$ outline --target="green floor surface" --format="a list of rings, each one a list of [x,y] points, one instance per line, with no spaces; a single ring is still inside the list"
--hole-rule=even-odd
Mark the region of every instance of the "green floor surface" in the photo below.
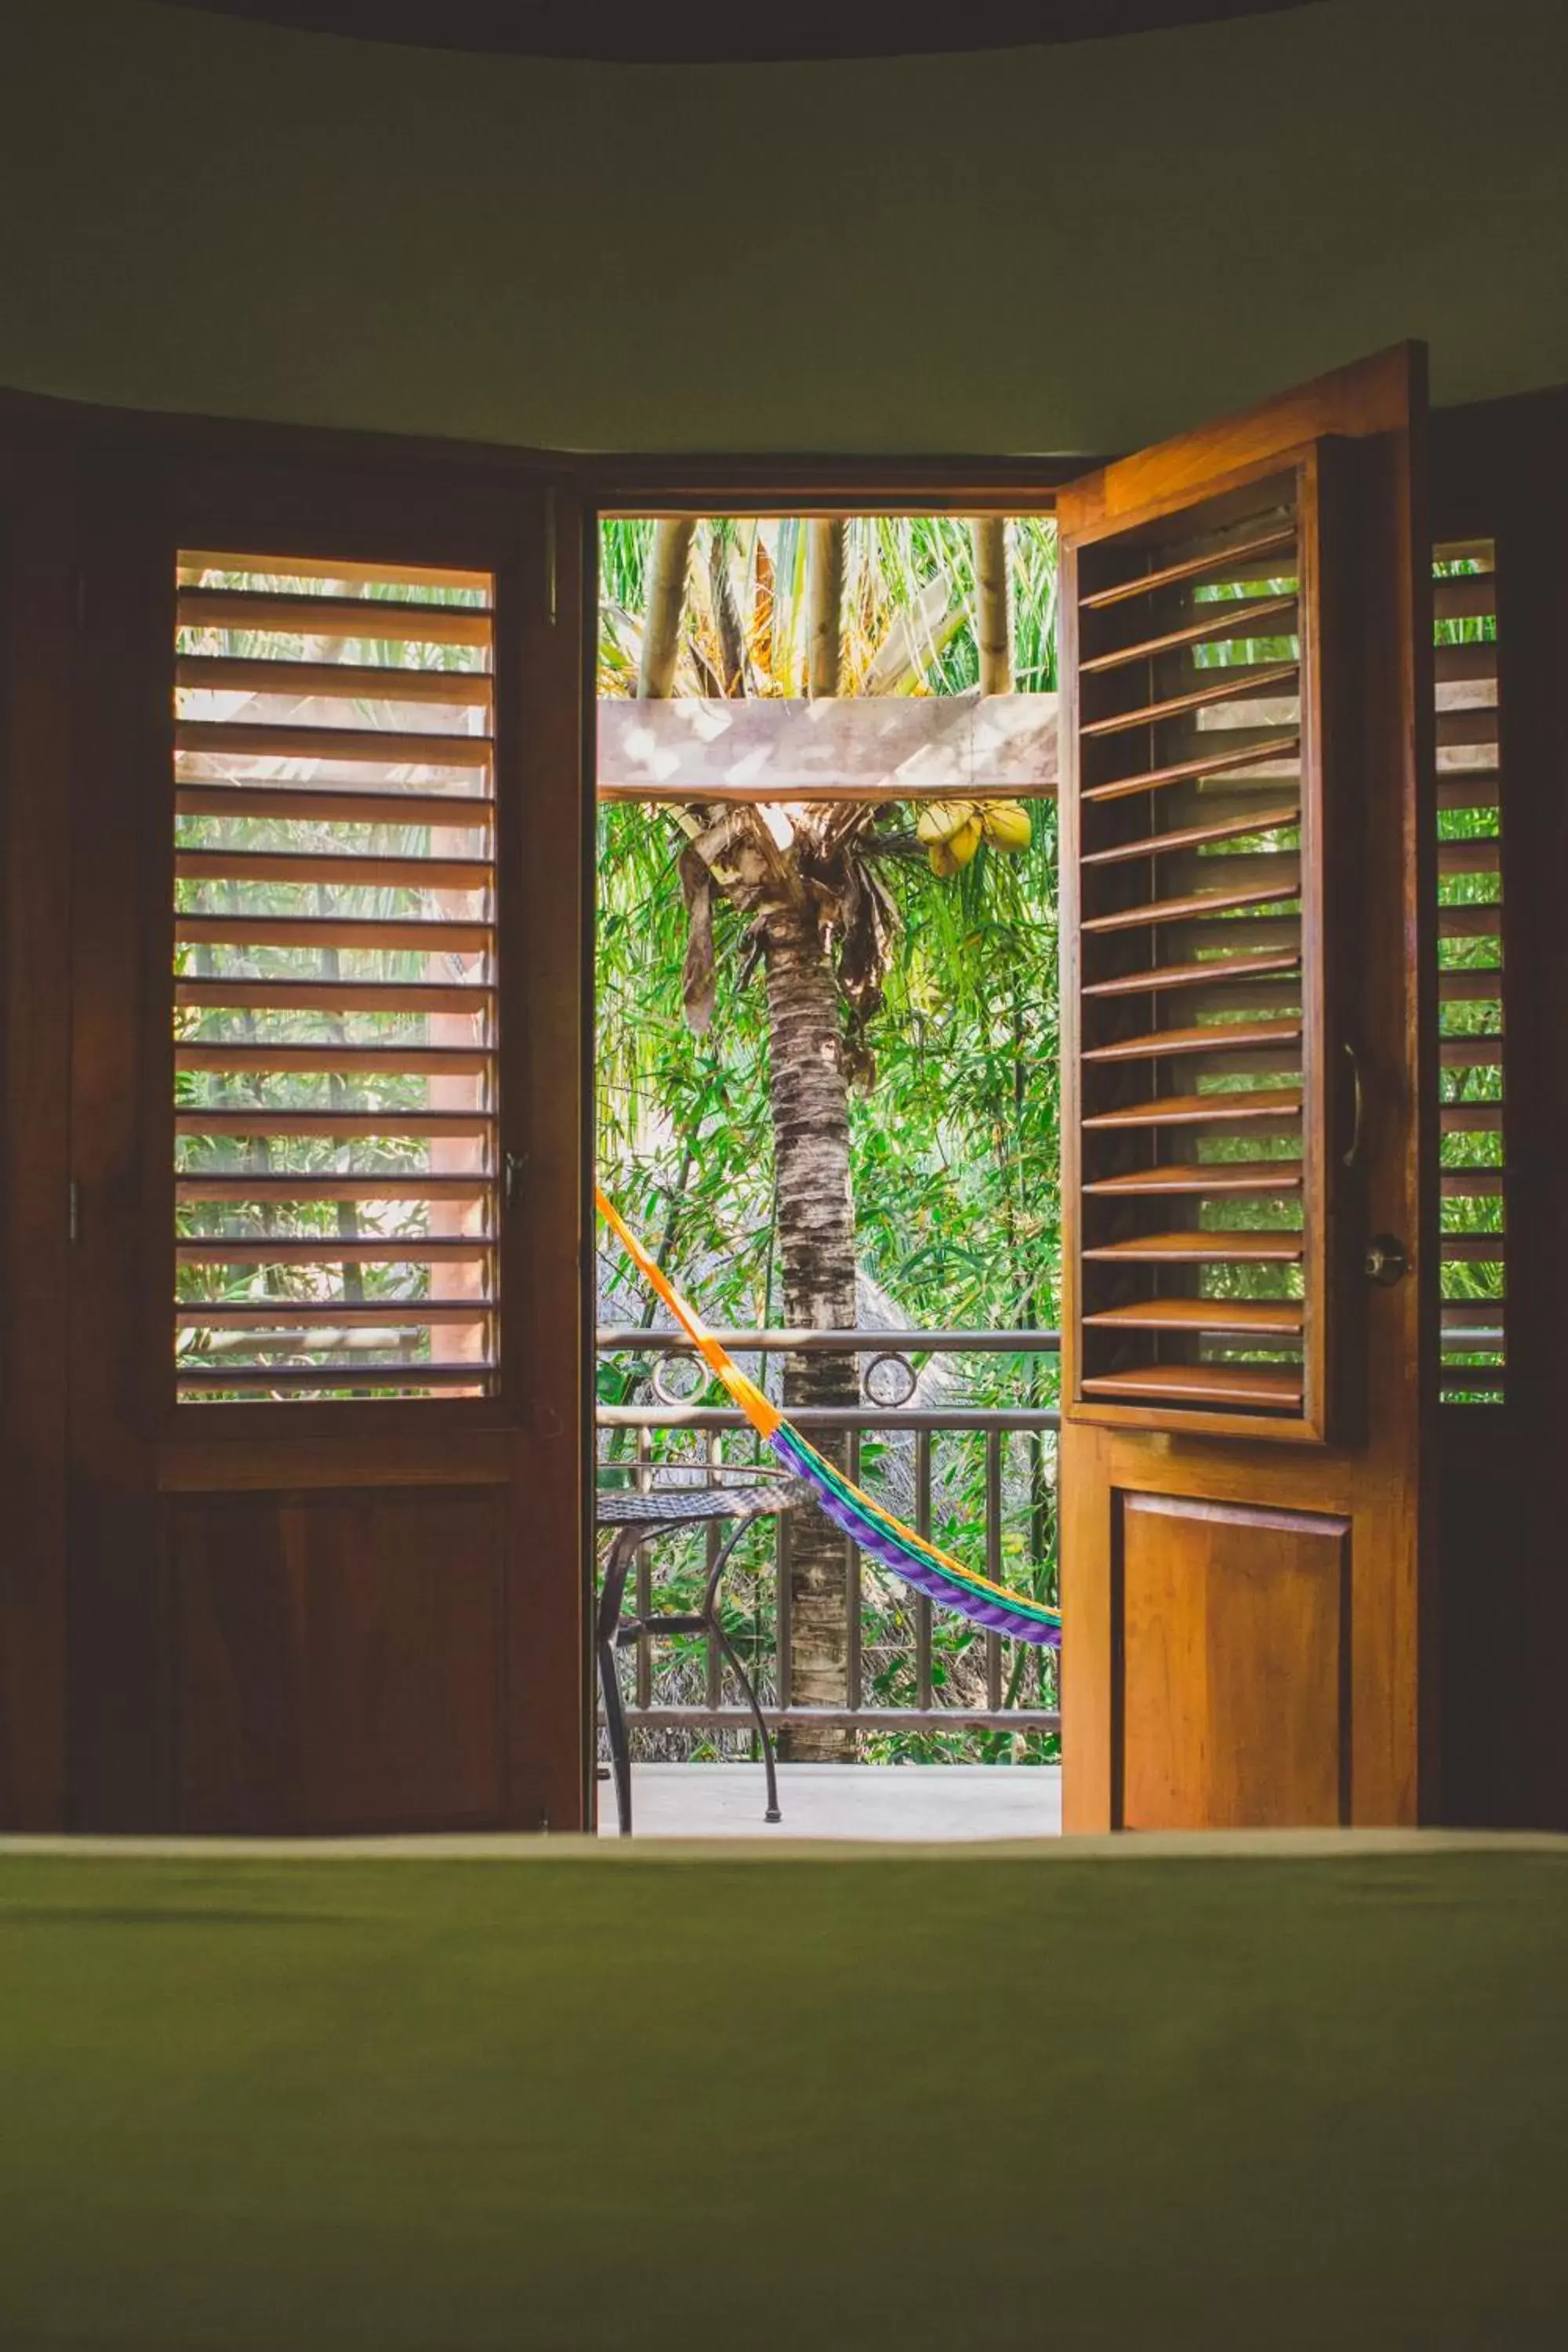
[[[716,1850],[495,1860],[0,1857],[0,2345],[238,2352],[584,2347],[1468,2347],[1498,2352],[1568,2343],[1568,1853],[1469,1850],[1260,1859],[839,1852],[763,1858]]]

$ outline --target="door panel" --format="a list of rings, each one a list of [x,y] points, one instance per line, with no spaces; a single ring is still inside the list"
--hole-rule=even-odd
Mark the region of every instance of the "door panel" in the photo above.
[[[1436,1124],[1425,1027],[1432,996],[1430,560],[1424,519],[1422,355],[1405,348],[1068,488],[1060,497],[1066,724],[1063,780],[1064,1406],[1065,1816],[1069,1828],[1415,1820],[1436,1728],[1421,1548],[1436,1259],[1421,1147]],[[1380,1236],[1397,1242],[1406,1271],[1378,1282],[1365,1269]]]
[[[392,468],[138,461],[104,457],[89,566],[93,735],[79,770],[75,1103],[80,1231],[73,1265],[73,1736],[79,1826],[285,1830],[581,1826],[589,1817],[585,1599],[589,1451],[580,1250],[588,1179],[584,1076],[588,822],[580,783],[580,527],[571,504],[530,471],[447,467],[414,480]]]
[[[168,1512],[175,1658],[174,1730],[178,1780],[177,1827],[191,1833],[243,1831],[262,1821],[321,1833],[490,1824],[505,1817],[505,1683],[508,1520],[504,1488],[370,1489],[184,1499]]]
[[[1343,1519],[1150,1494],[1120,1495],[1123,1820],[1127,1828],[1331,1826],[1344,1819],[1349,1780],[1343,1700],[1348,1663],[1349,1524]]]

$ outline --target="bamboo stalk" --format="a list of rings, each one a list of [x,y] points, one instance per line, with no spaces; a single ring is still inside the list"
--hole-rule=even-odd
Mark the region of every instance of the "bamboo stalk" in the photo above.
[[[843,614],[847,527],[843,519],[816,519],[809,523],[808,692],[812,699],[833,698],[842,691]]]
[[[647,604],[637,684],[637,698],[667,698],[672,694],[679,654],[689,563],[696,526],[695,517],[665,518],[657,524],[650,565]]]
[[[999,515],[973,518],[971,522],[976,594],[976,625],[979,658],[979,685],[982,694],[1005,694],[1013,692],[1012,619],[1005,518]]]

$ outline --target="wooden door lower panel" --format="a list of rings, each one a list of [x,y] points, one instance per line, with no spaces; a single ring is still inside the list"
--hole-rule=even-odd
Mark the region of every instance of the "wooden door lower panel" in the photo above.
[[[1116,1518],[1111,1556],[1115,1703],[1113,1769],[1121,1826],[1134,1829],[1329,1826],[1349,1819],[1350,1525],[1343,1517],[1219,1503],[1194,1496],[1121,1490],[1111,1497]]]
[[[1070,1832],[1127,1828],[1410,1826],[1436,1815],[1433,1579],[1421,1584],[1421,1496],[1395,1478],[1373,1484],[1354,1458],[1330,1448],[1268,1457],[1268,1492],[1259,1493],[1261,1449],[1166,1440],[1069,1422],[1061,1433],[1064,1741],[1063,1822]],[[1375,1301],[1379,1360],[1394,1350],[1411,1300],[1390,1289]]]
[[[508,1494],[497,1486],[320,1489],[171,1497],[168,1507],[175,1808],[178,1828],[194,1832],[312,1833],[497,1826],[507,1821]]]

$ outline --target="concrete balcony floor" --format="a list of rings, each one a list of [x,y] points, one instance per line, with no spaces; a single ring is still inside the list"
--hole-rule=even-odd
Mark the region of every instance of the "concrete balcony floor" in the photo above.
[[[637,1764],[633,1775],[634,1832],[639,1838],[748,1838],[937,1842],[1055,1837],[1061,1830],[1060,1768],[1053,1766],[924,1765],[888,1766],[798,1764],[780,1767],[781,1823],[764,1823],[764,1776],[759,1763]],[[617,1835],[613,1788],[603,1780],[598,1784],[600,1836]]]

